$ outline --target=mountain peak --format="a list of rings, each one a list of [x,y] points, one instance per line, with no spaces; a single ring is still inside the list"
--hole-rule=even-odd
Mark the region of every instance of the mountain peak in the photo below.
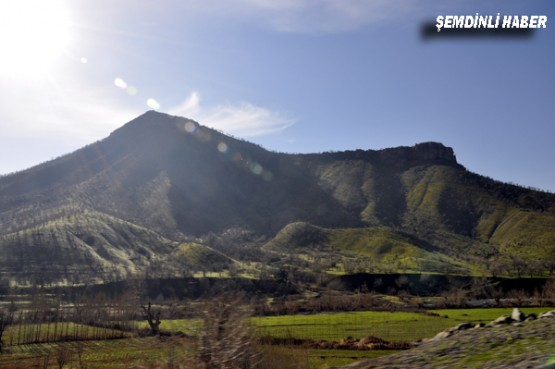
[[[535,250],[546,250],[541,254],[532,252],[530,259],[553,254],[555,242],[552,230],[555,225],[555,196],[498,183],[471,173],[457,163],[453,149],[435,141],[379,150],[357,150],[316,154],[284,154],[267,151],[254,144],[225,135],[191,120],[154,111],[147,111],[104,139],[58,159],[0,179],[0,256],[0,274],[22,280],[29,277],[26,271],[47,271],[53,281],[72,277],[75,270],[92,276],[119,271],[145,270],[151,260],[171,260],[177,243],[206,239],[217,245],[211,235],[225,235],[230,229],[252,234],[252,240],[261,240],[279,234],[283,245],[295,244],[313,249],[340,240],[340,244],[351,244],[358,249],[364,239],[367,256],[395,252],[406,246],[441,250],[452,260],[470,245],[475,248],[470,258],[457,261],[457,265],[463,265],[493,250],[504,250],[505,245],[530,245]],[[335,235],[327,229],[345,229]],[[243,243],[243,235],[232,242]],[[438,272],[438,266],[425,271]],[[369,234],[366,227],[377,227]],[[399,230],[403,235],[390,237]],[[507,253],[507,263],[513,254]]]
[[[115,130],[112,134],[120,132],[126,132],[138,130],[153,129],[170,126],[170,122],[175,120],[171,118],[177,118],[167,114],[158,112],[153,110],[150,110],[137,117],[127,123],[118,129]],[[178,118],[180,119],[187,120],[184,118]]]

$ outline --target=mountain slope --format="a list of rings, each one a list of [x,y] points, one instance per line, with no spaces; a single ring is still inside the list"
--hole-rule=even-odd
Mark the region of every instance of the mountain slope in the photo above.
[[[550,261],[555,250],[555,196],[498,182],[469,172],[457,162],[452,149],[437,143],[427,143],[378,151],[364,150],[317,154],[297,155],[268,152],[259,146],[227,136],[186,119],[148,111],[114,132],[108,137],[68,155],[0,179],[0,268],[2,275],[22,280],[37,272],[51,280],[70,280],[80,268],[87,279],[105,279],[108,273],[122,275],[143,271],[157,262],[171,263],[172,255],[179,255],[179,265],[192,266],[198,253],[179,251],[179,243],[200,244],[211,235],[225,235],[229,229],[245,230],[264,239],[276,238],[261,250],[270,253],[290,252],[304,248],[303,232],[291,237],[289,224],[299,222],[315,229],[322,237],[308,245],[320,251],[339,249],[356,259],[358,255],[378,264],[390,259],[405,260],[397,268],[463,274],[477,273],[476,265],[495,266],[497,273],[523,272],[516,261],[547,270],[551,265],[537,265],[537,257]],[[241,243],[227,240],[217,252],[224,254]]]

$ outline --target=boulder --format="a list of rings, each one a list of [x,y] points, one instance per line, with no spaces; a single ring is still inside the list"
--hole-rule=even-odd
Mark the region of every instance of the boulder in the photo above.
[[[500,316],[489,324],[493,325],[509,324],[513,321],[511,317],[503,316]]]
[[[445,331],[440,332],[434,336],[431,340],[436,340],[443,339],[449,337],[453,334],[453,331],[449,330],[445,330]]]
[[[372,349],[369,346],[373,344],[365,343],[363,341],[359,341],[354,344],[354,347],[359,350],[363,350]]]
[[[531,314],[530,314],[526,317],[525,321],[530,321],[535,320],[537,319],[537,315],[533,313]]]
[[[462,323],[456,326],[453,330],[461,331],[462,330],[466,330],[474,327],[474,324],[468,322],[466,323]]]
[[[540,319],[549,318],[555,318],[555,313],[554,311],[550,311],[545,313],[540,313],[539,317]]]
[[[511,315],[512,320],[517,322],[521,322],[525,320],[526,319],[526,315],[518,308],[514,308]]]

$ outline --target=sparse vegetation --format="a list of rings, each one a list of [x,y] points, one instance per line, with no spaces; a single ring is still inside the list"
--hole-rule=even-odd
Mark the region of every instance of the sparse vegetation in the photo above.
[[[469,172],[457,163],[452,150],[436,142],[378,151],[361,150],[319,154],[293,155],[268,152],[258,146],[232,138],[194,123],[195,134],[182,129],[190,121],[155,113],[148,113],[118,130],[104,140],[29,170],[0,178],[0,271],[16,285],[42,285],[94,283],[125,279],[143,273],[156,277],[181,277],[187,275],[263,278],[285,268],[293,268],[310,284],[329,275],[360,273],[428,273],[499,277],[548,276],[555,271],[554,257],[555,195],[498,182]],[[228,150],[223,154],[208,144],[214,140],[225,143]]]

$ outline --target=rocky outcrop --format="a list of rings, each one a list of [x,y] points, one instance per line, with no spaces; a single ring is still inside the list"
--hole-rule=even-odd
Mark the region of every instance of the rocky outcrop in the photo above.
[[[511,315],[511,319],[514,321],[521,322],[525,320],[526,319],[526,315],[518,308],[514,308],[512,313]]]
[[[487,325],[487,326],[491,326],[505,324],[509,324],[513,322],[513,320],[511,317],[505,316],[501,316],[496,319],[488,324]]]
[[[500,325],[504,325],[523,322],[530,321],[537,319],[535,314],[526,315],[518,308],[514,308],[512,312],[511,316],[501,316],[497,318],[491,322],[487,324],[482,323],[474,324],[469,322],[460,324],[455,327],[446,329],[443,331],[438,333],[432,338],[424,341],[436,341],[440,339],[448,338],[457,332],[469,329],[474,329],[486,327],[491,327]],[[555,310],[549,312],[540,314],[540,318],[555,318]]]
[[[412,148],[417,154],[420,157],[425,160],[439,160],[457,163],[456,157],[452,148],[447,147],[442,144],[434,142],[426,142],[424,143],[417,144]]]
[[[528,369],[528,368],[555,369],[550,360],[555,342],[555,310],[540,314],[536,320],[534,314],[526,315],[523,321],[515,321],[510,317],[504,316],[494,320],[505,323],[483,325],[481,329],[468,328],[471,324],[466,323],[442,332],[432,339],[423,342],[416,347],[412,349],[374,359],[361,361],[341,368],[337,367],[329,369],[365,369],[378,368],[383,369],[406,368],[416,369],[465,367]]]
[[[539,316],[540,319],[549,318],[555,318],[555,310],[544,313],[541,313]]]

